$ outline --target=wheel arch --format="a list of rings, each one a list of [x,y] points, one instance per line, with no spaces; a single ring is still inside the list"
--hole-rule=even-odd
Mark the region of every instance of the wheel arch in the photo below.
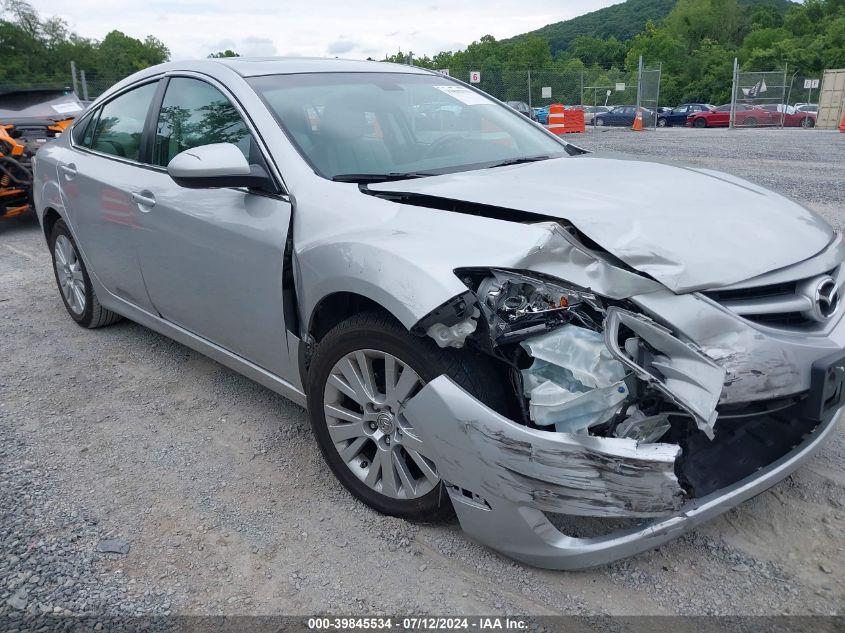
[[[60,213],[53,207],[46,207],[43,214],[42,225],[45,238],[48,242],[53,231],[54,226],[58,221],[63,219]]]
[[[316,303],[307,321],[307,332],[310,337],[319,342],[329,331],[342,322],[358,313],[375,311],[381,312],[399,320],[390,310],[371,298],[355,292],[347,291],[337,291],[325,296]]]

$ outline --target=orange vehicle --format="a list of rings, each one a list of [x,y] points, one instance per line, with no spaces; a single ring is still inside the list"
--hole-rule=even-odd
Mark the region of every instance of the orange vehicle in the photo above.
[[[0,220],[25,213],[31,209],[32,197],[32,160],[41,145],[65,131],[84,107],[72,92],[64,89],[9,89],[0,91]]]

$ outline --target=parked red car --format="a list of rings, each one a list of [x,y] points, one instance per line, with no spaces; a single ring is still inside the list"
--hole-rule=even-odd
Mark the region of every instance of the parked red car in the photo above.
[[[708,112],[697,112],[688,116],[686,125],[699,128],[710,127],[728,127],[730,120],[731,104],[726,104],[717,107]],[[773,114],[757,106],[751,106],[743,104],[736,104],[735,124],[741,126],[771,125],[773,121]]]
[[[781,115],[783,118],[783,127],[798,127],[811,128],[815,126],[817,113],[812,111],[800,111],[792,106],[780,104],[771,104],[762,106],[762,108],[772,113],[773,123],[779,125],[781,121]]]

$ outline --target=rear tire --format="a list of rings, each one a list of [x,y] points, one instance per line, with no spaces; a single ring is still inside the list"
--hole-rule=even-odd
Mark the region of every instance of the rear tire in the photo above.
[[[807,117],[801,120],[801,127],[806,129],[813,128],[815,124],[815,120],[810,117]]]
[[[328,466],[346,489],[362,502],[381,513],[416,521],[436,522],[451,517],[454,511],[443,484],[436,472],[434,458],[403,414],[404,404],[426,384],[441,375],[447,375],[472,395],[498,411],[507,411],[505,390],[489,358],[469,349],[441,349],[430,339],[413,336],[387,313],[369,312],[354,315],[334,328],[320,341],[310,364],[307,382],[309,420],[321,452]],[[407,370],[419,379],[412,387],[399,389]]]
[[[748,127],[756,127],[757,125],[757,121],[755,118],[751,117],[745,120],[742,125]]]
[[[122,319],[120,315],[106,309],[101,306],[92,286],[89,275],[71,233],[63,220],[58,220],[54,225],[49,244],[53,260],[54,275],[64,304],[69,314],[78,325],[91,329],[108,326]]]

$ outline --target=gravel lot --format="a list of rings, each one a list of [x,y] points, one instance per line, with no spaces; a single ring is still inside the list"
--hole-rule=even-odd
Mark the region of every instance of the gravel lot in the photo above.
[[[67,317],[54,283],[47,249],[33,216],[0,223],[0,623],[16,623],[28,614],[92,612],[104,616],[163,614],[468,613],[499,614],[845,614],[845,431],[842,426],[815,459],[790,479],[701,529],[655,551],[599,569],[573,573],[540,571],[511,561],[465,539],[457,525],[418,526],[378,515],[352,499],[335,481],[320,458],[301,408],[182,346],[127,321],[95,332],[79,328]],[[571,140],[586,148],[664,158],[729,171],[781,192],[817,210],[840,228],[845,224],[845,135],[815,130],[666,130],[637,134],[624,130],[592,130]],[[118,539],[130,548],[126,554],[97,552],[104,539]]]

